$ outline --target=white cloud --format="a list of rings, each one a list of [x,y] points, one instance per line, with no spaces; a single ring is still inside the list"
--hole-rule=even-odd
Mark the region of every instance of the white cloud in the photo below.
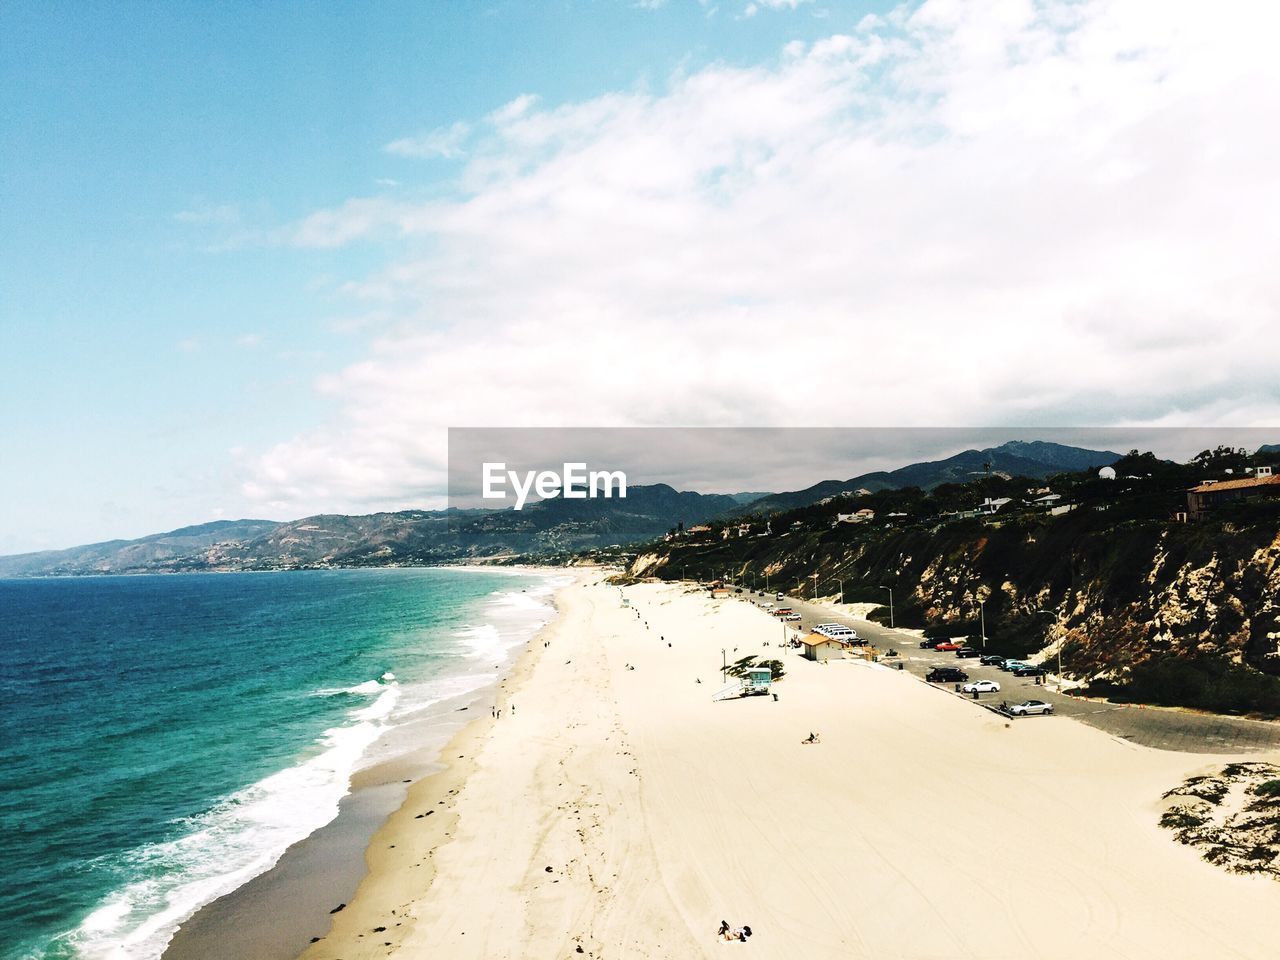
[[[662,93],[620,92],[548,109],[521,97],[477,128],[457,198],[414,207],[358,198],[294,227],[297,242],[333,247],[390,226],[406,241],[399,259],[342,287],[353,300],[394,318],[367,358],[319,385],[341,412],[327,426],[269,449],[253,463],[247,492],[283,512],[418,504],[442,489],[446,425],[913,425],[1177,422],[1256,423],[1280,419],[1273,326],[1280,286],[1272,255],[1280,206],[1280,133],[1270,121],[1280,90],[1280,63],[1269,48],[1278,13],[1271,7],[1228,3],[1208,18],[1199,4],[1145,0],[1066,2],[932,0],[814,44],[792,44],[776,63],[748,69],[716,65],[675,77]]]
[[[463,155],[463,147],[470,133],[470,127],[467,123],[459,121],[448,127],[441,127],[421,136],[397,139],[385,145],[384,151],[397,156],[428,159],[435,158],[455,159]]]
[[[811,0],[755,0],[747,4],[743,11],[743,16],[749,18],[755,16],[760,10],[796,10],[799,6],[811,2]]]

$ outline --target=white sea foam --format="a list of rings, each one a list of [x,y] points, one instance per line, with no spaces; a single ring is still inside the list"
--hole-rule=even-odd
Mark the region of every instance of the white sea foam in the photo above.
[[[436,708],[448,708],[477,695],[496,680],[491,664],[504,661],[555,614],[548,597],[571,578],[547,577],[520,590],[497,591],[485,607],[481,621],[458,632],[463,660],[485,665],[483,671],[444,675],[402,686],[392,671],[354,686],[313,691],[315,696],[345,695],[372,698],[349,712],[347,723],[324,732],[312,756],[225,798],[206,813],[190,819],[176,839],[136,849],[127,859],[131,875],[140,878],[113,892],[75,929],[59,939],[71,945],[83,960],[157,960],[178,926],[201,907],[271,868],[289,846],[335,818],[353,772],[395,747],[394,736],[371,748],[399,723]]]
[[[501,634],[493,624],[468,625],[454,635],[461,640],[467,653],[474,657],[491,659],[502,656],[504,652]]]
[[[322,688],[311,692],[310,696],[323,697],[346,695],[374,695],[380,693],[386,685],[378,680],[369,680],[350,687]],[[393,680],[394,675],[390,675]]]
[[[325,731],[314,755],[223,799],[209,811],[184,823],[186,829],[173,840],[141,847],[126,857],[132,873],[141,878],[114,892],[66,938],[84,960],[153,960],[160,955],[178,925],[202,906],[270,868],[290,845],[332,820],[366,749],[383,734],[401,693],[398,683],[377,684],[381,692],[372,703],[349,714],[349,723]]]

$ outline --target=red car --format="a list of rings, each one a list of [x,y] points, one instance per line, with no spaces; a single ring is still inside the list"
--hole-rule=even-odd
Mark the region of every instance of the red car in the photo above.
[[[936,644],[935,649],[939,651],[955,651],[961,649],[962,644],[950,642]]]

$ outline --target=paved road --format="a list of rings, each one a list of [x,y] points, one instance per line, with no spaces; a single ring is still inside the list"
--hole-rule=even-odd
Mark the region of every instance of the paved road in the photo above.
[[[1016,678],[994,666],[980,666],[976,659],[959,660],[953,653],[919,649],[919,638],[878,624],[833,613],[829,608],[790,596],[780,604],[790,606],[802,619],[787,626],[807,632],[820,622],[838,622],[852,627],[881,651],[896,649],[904,664],[904,669],[922,678],[933,665],[959,666],[973,679],[993,679],[1001,684],[1001,693],[982,695],[982,700],[992,706],[1006,699],[1010,704],[1033,698],[1052,704],[1056,713],[1089,724],[1114,736],[1146,746],[1180,752],[1209,754],[1280,751],[1280,723],[1268,722],[1165,708],[1115,704],[1072,697],[1054,690],[1052,680],[1048,686],[1037,685],[1033,678]],[[760,602],[775,602],[774,598],[745,593],[741,596]],[[1020,722],[1042,722],[1047,718],[1033,717]]]

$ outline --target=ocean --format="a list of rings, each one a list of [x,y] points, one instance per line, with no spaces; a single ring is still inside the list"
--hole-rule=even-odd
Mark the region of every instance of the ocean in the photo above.
[[[154,960],[179,924],[195,910],[269,868],[288,846],[334,818],[352,772],[406,748],[394,730],[491,697],[496,678],[525,640],[554,615],[549,597],[564,578],[542,572],[443,568],[86,578],[0,581],[0,822],[4,884],[0,905],[0,960]]]

